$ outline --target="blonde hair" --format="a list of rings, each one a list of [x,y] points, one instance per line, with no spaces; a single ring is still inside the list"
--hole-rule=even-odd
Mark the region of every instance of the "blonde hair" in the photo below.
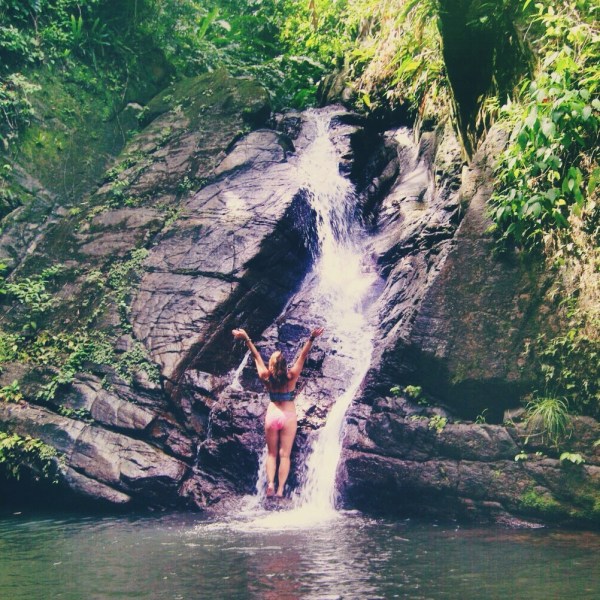
[[[271,356],[269,360],[269,380],[272,385],[276,387],[281,387],[288,383],[287,366],[286,359],[280,351],[275,351]]]

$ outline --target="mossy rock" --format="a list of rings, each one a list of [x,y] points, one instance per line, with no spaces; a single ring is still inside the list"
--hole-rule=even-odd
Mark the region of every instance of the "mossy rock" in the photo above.
[[[569,515],[569,508],[564,506],[559,502],[545,489],[530,488],[523,493],[520,499],[520,505],[526,512],[550,518],[565,517]]]
[[[147,124],[160,115],[177,108],[189,119],[193,127],[203,124],[212,117],[224,114],[240,114],[247,125],[253,128],[263,125],[270,115],[270,100],[268,92],[254,80],[232,77],[225,69],[192,78],[187,78],[179,81],[159,94],[148,105],[142,121]]]
[[[25,171],[34,174],[42,186],[66,201],[76,201],[88,189],[104,170],[108,161],[120,151],[126,140],[126,132],[118,117],[120,99],[116,93],[104,90],[99,82],[86,85],[86,76],[92,81],[92,75],[80,74],[78,78],[57,75],[46,70],[38,70],[27,75],[42,88],[33,98],[36,117],[22,135],[13,158]]]

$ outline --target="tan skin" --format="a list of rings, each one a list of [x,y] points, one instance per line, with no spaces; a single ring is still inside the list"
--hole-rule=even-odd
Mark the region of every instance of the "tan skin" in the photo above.
[[[295,404],[292,399],[291,401],[272,402],[287,415],[285,423],[281,430],[265,427],[266,440],[268,453],[266,466],[267,476],[267,496],[273,496],[282,497],[284,489],[290,470],[290,457],[297,429],[297,420]],[[313,330],[292,367],[287,370],[287,380],[284,386],[274,388],[270,381],[273,370],[274,361],[279,353],[274,352],[267,367],[245,330],[236,328],[232,331],[234,338],[245,341],[254,359],[258,374],[269,392],[289,392],[294,390],[303,368],[314,339],[322,335],[324,328],[320,327]],[[276,472],[278,476],[278,486],[275,494],[275,476]],[[277,471],[277,461],[279,457],[279,468]]]

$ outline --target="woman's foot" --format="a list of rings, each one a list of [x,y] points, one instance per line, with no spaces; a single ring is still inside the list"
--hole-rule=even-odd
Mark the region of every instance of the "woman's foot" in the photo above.
[[[267,484],[266,496],[269,498],[274,496],[275,494],[275,487],[273,482]]]

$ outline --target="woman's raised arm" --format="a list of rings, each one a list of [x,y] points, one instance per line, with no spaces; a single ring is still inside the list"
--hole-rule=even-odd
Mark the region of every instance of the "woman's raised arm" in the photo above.
[[[245,341],[254,359],[259,378],[266,381],[269,377],[269,371],[264,362],[261,356],[245,330],[240,328],[232,330],[232,333],[235,339],[241,339]]]
[[[307,357],[314,341],[318,337],[324,332],[324,327],[318,327],[312,331],[311,335],[304,345],[298,357],[293,365],[289,370],[290,375],[292,375],[292,378],[297,379],[300,375]]]

